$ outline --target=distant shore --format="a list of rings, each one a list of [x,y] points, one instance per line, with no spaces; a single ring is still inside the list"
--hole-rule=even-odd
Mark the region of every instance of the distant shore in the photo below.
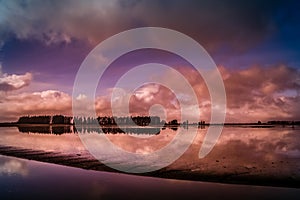
[[[232,126],[239,127],[260,128],[269,128],[281,126],[281,127],[298,126],[300,125],[298,124],[275,124],[261,123],[263,124],[255,123],[230,123],[218,124],[220,123],[213,124],[207,123],[199,125],[194,123],[189,124],[169,125],[154,125],[151,127],[162,127],[160,128],[167,127],[186,127],[188,126],[195,127],[218,126]],[[23,123],[11,122],[0,122],[0,127],[9,127],[28,126],[84,126],[92,126],[111,127],[127,127],[128,125],[108,125],[90,124],[77,124],[79,125],[71,124],[33,124],[29,123],[27,124]],[[144,126],[136,125],[138,127],[146,127],[148,126]]]
[[[21,126],[28,126],[26,125],[39,126],[43,125],[46,126],[62,126],[66,125],[79,127],[80,126],[91,126],[112,127],[122,127],[131,126],[144,127],[148,126],[161,127],[178,127],[180,126],[185,128],[189,126],[197,126],[201,128],[207,126],[238,126],[258,128],[270,128],[278,125],[283,126],[291,126],[300,125],[300,121],[290,120],[291,121],[275,120],[264,122],[258,121],[254,123],[252,122],[238,122],[216,123],[208,123],[202,120],[198,122],[192,122],[192,123],[187,120],[179,121],[175,119],[168,121],[163,120],[158,116],[120,116],[122,117],[112,116],[84,117],[80,116],[46,115],[28,116],[22,116],[15,122],[4,122],[0,123],[0,127]]]

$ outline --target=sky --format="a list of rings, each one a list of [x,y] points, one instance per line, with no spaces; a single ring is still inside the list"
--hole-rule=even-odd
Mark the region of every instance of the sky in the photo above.
[[[177,118],[180,114],[180,99],[190,111],[191,116],[196,108],[200,110],[200,118],[209,122],[211,114],[211,99],[203,78],[196,72],[190,64],[172,53],[159,50],[140,50],[123,55],[113,63],[100,81],[97,90],[95,99],[90,100],[83,93],[72,100],[72,95],[75,78],[82,63],[91,50],[104,40],[120,32],[139,27],[162,27],[178,31],[191,37],[204,47],[216,64],[224,82],[227,101],[226,122],[251,122],[275,120],[300,120],[299,92],[300,88],[300,12],[300,3],[296,1],[248,1],[228,0],[220,1],[164,0],[117,0],[103,1],[89,0],[85,1],[73,0],[60,1],[14,0],[10,1],[0,0],[0,122],[17,120],[19,116],[26,115],[62,114],[72,115],[72,101],[79,101],[81,111],[92,109],[89,102],[94,102],[97,115],[110,115],[112,101],[117,110],[127,106],[132,114],[153,114],[161,114],[168,119]],[[174,70],[155,70],[146,77],[148,84],[135,86],[135,92],[128,97],[127,88],[123,88],[117,98],[111,99],[113,89],[123,74],[130,71],[133,67],[152,62],[166,64],[184,76],[196,93],[198,104],[192,103],[191,98],[177,80]],[[161,85],[155,84],[158,80],[164,80],[176,88],[177,93]],[[153,105],[160,105],[153,109]],[[187,120],[190,116],[184,116]],[[127,97],[130,101],[128,106]]]

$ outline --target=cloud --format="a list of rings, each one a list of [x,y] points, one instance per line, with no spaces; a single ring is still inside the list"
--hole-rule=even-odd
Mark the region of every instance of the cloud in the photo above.
[[[32,74],[27,72],[23,75],[17,75],[15,74],[9,75],[5,73],[3,75],[1,71],[1,65],[0,67],[0,91],[5,91],[5,92],[19,89],[29,85],[32,80]]]
[[[154,99],[154,95],[158,93],[160,88],[159,89],[159,85],[153,84],[151,84],[147,87],[143,87],[136,91],[134,95],[134,97],[138,100],[142,100],[146,102],[149,102]]]
[[[287,90],[293,90],[299,94],[300,88],[300,79],[299,81],[300,74],[299,70],[283,65],[279,65],[267,68],[259,66],[254,66],[247,69],[234,71],[229,72],[230,75],[224,80],[225,82],[227,92],[230,96],[229,95],[229,99],[232,104],[228,105],[231,107],[239,107],[240,104],[250,103],[254,102],[254,98],[267,98],[272,96],[275,94],[279,94],[284,92]]]
[[[150,83],[152,84],[148,84],[144,85],[136,90],[132,96],[131,96],[129,104],[130,108],[129,110],[136,115],[139,115],[140,112],[143,115],[149,115],[149,113],[153,105],[160,105],[161,108],[163,108],[166,114],[166,119],[169,120],[176,119],[180,119],[181,115],[180,112],[180,108],[181,108],[178,100],[176,96],[173,92],[173,91],[164,86],[158,84]],[[161,116],[165,116],[163,112]]]
[[[274,120],[299,120],[300,116],[299,108],[300,74],[299,70],[283,65],[279,65],[266,68],[259,66],[255,66],[244,69],[231,71],[221,66],[219,68],[224,80],[227,98],[227,122],[255,122],[259,120],[263,121]],[[119,88],[109,89],[106,95],[96,97],[95,101],[89,99],[82,93],[73,100],[78,102],[77,108],[82,115],[89,113],[95,108],[97,115],[108,116],[112,115],[111,105],[113,104],[114,110],[120,116],[128,115],[127,110],[132,115],[147,115],[151,114],[151,110],[154,105],[160,105],[158,110],[169,120],[176,118],[180,120],[181,116],[180,110],[182,105],[189,110],[189,115],[182,117],[188,119],[193,116],[196,109],[200,109],[200,119],[209,121],[211,106],[210,97],[203,79],[193,69],[186,67],[178,67],[178,71],[184,75],[196,93],[198,100],[198,104],[194,104],[189,94],[185,92],[184,86],[169,78],[174,71],[167,71],[159,76],[154,78],[153,83],[149,83],[137,88],[133,94]],[[3,121],[15,120],[22,115],[59,114],[72,115],[72,98],[69,94],[55,90],[45,90],[45,91],[29,93],[11,93],[7,94],[1,93],[0,109],[2,114],[0,120]],[[177,94],[165,86],[154,83],[156,78],[165,83],[169,80],[169,85],[176,87]],[[116,95],[111,98],[114,90],[117,90]],[[180,99],[182,103],[180,106],[179,101]]]
[[[172,91],[161,85],[155,84],[150,83],[142,86],[136,89],[133,94],[129,93],[129,92],[119,88],[114,88],[114,90],[111,90],[109,94],[105,96],[100,96],[96,98],[95,108],[98,115],[107,116],[107,115],[112,116],[112,115],[116,116],[141,115],[151,115],[151,110],[153,105],[160,105],[161,109],[162,106],[166,113],[166,119],[170,120],[176,118],[180,119],[180,107],[175,95],[174,95]],[[165,118],[165,112],[158,114],[163,118]],[[162,110],[157,108],[153,108],[152,112],[153,111]],[[113,107],[113,114],[112,111],[112,105]]]
[[[47,44],[59,42],[70,42],[74,39],[82,39],[87,40],[95,44],[112,35],[127,29],[144,26],[157,26],[169,28],[181,31],[195,38],[207,48],[214,48],[226,45],[238,50],[246,48],[265,38],[268,34],[277,30],[277,25],[272,18],[282,6],[280,1],[272,1],[272,5],[268,2],[260,1],[243,2],[234,0],[222,1],[196,1],[190,0],[184,1],[178,0],[168,1],[162,1],[154,0],[150,1],[120,0],[100,1],[92,0],[83,2],[78,0],[68,1],[49,1],[51,0],[39,1],[32,0],[30,1],[1,1],[0,12],[0,28],[1,38],[9,37],[12,34],[21,39],[29,39],[34,38],[43,41]]]
[[[295,120],[299,119],[299,109],[297,105],[300,99],[299,95],[300,87],[300,79],[299,81],[300,74],[299,70],[283,65],[280,65],[267,68],[258,66],[254,66],[247,69],[227,72],[229,75],[224,81],[227,95],[228,111],[228,117],[231,121],[238,120],[254,120],[286,119]]]
[[[87,96],[83,94],[79,94],[76,98],[78,100],[83,100],[87,98]]]
[[[71,115],[71,99],[70,95],[66,94],[66,93],[54,90],[46,90],[46,91],[30,93],[9,94],[7,95],[2,93],[0,105],[1,114],[0,121],[13,121],[17,120],[19,116],[28,115],[43,115],[60,114]]]
[[[108,19],[115,20],[118,18],[116,6],[116,1],[93,1],[83,2],[78,0],[72,1],[53,1],[47,0],[42,2],[33,0],[29,1],[1,1],[1,7],[0,11],[1,15],[0,26],[0,33],[2,34],[2,38],[11,34],[14,34],[17,38],[22,39],[34,38],[43,41],[47,44],[50,44],[60,42],[70,42],[72,38],[77,38],[81,39],[94,40],[98,34],[101,38],[106,35],[105,32],[110,31],[114,25],[118,26],[118,24],[114,24],[108,23]]]
[[[269,67],[257,66],[257,65],[245,69],[231,70],[223,66],[219,66],[218,68],[223,77],[227,99],[227,111],[226,122],[255,122],[259,120],[266,121],[274,119],[275,120],[299,120],[300,117],[298,105],[300,101],[299,93],[300,89],[300,70],[284,65],[278,65]],[[183,66],[176,69],[185,76],[186,80],[190,83],[197,95],[201,118],[206,121],[210,120],[211,103],[209,93],[205,83],[196,71],[188,67]],[[155,78],[158,80],[162,80],[167,81],[181,93],[177,94],[192,110],[196,109],[186,96],[183,84],[178,84],[175,79],[168,77],[172,77],[172,71],[169,71]]]

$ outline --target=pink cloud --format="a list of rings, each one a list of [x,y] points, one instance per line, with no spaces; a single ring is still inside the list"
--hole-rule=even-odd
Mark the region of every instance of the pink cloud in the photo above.
[[[18,75],[14,74],[10,75],[6,74],[6,73],[2,75],[0,72],[0,91],[10,91],[19,89],[29,85],[32,80],[32,74],[30,73],[26,73],[23,75]],[[0,69],[1,71],[1,67]]]
[[[219,66],[218,68],[223,78],[226,91],[227,101],[227,113],[226,122],[255,122],[259,120],[266,121],[274,119],[281,120],[299,120],[300,116],[299,107],[300,74],[299,70],[283,65],[269,67],[255,66],[245,69],[233,70],[229,70],[223,66]],[[202,77],[194,69],[182,66],[177,68],[180,73],[184,75],[186,79],[196,92],[198,100],[200,112],[200,119],[207,121],[209,121],[210,117],[211,106],[209,92]],[[167,79],[173,86],[179,88],[183,95],[185,86],[172,79],[172,71],[165,73],[156,79]],[[188,98],[184,102],[192,107],[193,107]]]
[[[299,104],[300,100],[299,94],[300,84],[299,79],[300,75],[298,70],[282,65],[267,68],[256,66],[250,68],[238,70],[229,70],[224,67],[218,67],[223,77],[227,96],[227,122],[250,122],[273,120],[299,120],[300,116]],[[79,102],[79,108],[83,115],[94,108],[93,103],[95,103],[96,113],[99,115],[112,115],[111,106],[112,102],[116,110],[121,112],[125,107],[129,107],[130,114],[135,115],[149,115],[153,105],[160,105],[165,109],[157,112],[164,112],[167,120],[176,119],[181,119],[180,109],[182,105],[186,107],[192,117],[194,109],[200,109],[201,116],[198,118],[208,122],[210,118],[210,110],[211,104],[209,94],[206,86],[200,75],[190,68],[181,67],[177,70],[184,75],[196,92],[198,100],[198,105],[193,104],[190,97],[186,94],[182,85],[171,78],[170,71],[163,74],[156,78],[169,80],[180,92],[176,94],[171,90],[162,85],[154,84],[146,84],[136,90],[134,94],[130,94],[125,91],[121,92],[117,97],[111,100],[112,89],[109,94],[105,96],[99,96],[93,101],[89,99],[83,94],[80,95],[74,100]],[[59,114],[72,115],[72,98],[70,94],[55,90],[46,90],[41,92],[25,93],[16,92],[12,93],[0,93],[1,97],[0,103],[1,117],[1,121],[15,120],[22,115]],[[5,80],[16,88],[23,87],[31,75],[6,75]],[[179,100],[185,104],[180,105]],[[187,120],[190,116],[184,116]],[[129,105],[127,100],[129,97]]]
[[[137,89],[132,95],[125,92],[126,91],[118,93],[118,98],[111,100],[111,92],[109,95],[96,98],[95,105],[97,114],[103,116],[112,115],[111,101],[114,105],[114,116],[116,112],[121,116],[129,115],[126,111],[129,107],[129,114],[134,116],[135,115],[150,115],[150,110],[153,105],[160,105],[164,108],[166,115],[166,119],[169,120],[176,118],[179,119],[181,115],[179,111],[180,107],[175,95],[172,91],[165,87],[161,85],[155,84],[147,84]],[[129,105],[127,100],[127,99],[129,99]]]
[[[7,95],[1,94],[1,100],[0,104],[1,116],[0,120],[3,121],[17,120],[19,116],[26,115],[35,115],[58,114],[62,114],[71,115],[71,97],[67,94],[59,91],[53,90],[48,90],[46,91],[30,93],[11,94]]]
[[[227,72],[229,75],[224,81],[226,87],[228,110],[227,120],[232,121],[238,120],[242,121],[253,120],[251,121],[277,119],[284,119],[297,120],[299,117],[299,109],[297,105],[299,102],[299,94],[300,84],[299,80],[300,74],[298,70],[282,65],[266,68],[255,66],[247,69]]]
[[[134,95],[130,98],[130,102],[129,106],[130,112],[134,115],[150,115],[149,111],[153,105],[159,105],[163,107],[166,115],[166,119],[169,120],[176,119],[180,119],[181,116],[180,111],[180,105],[177,98],[173,92],[169,89],[161,85],[157,84],[152,84],[152,83],[143,86],[135,91]]]

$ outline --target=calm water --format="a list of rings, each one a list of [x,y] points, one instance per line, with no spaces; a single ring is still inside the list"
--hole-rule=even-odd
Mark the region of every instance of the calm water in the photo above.
[[[170,143],[176,135],[178,131],[182,131],[188,138],[192,131],[197,131],[197,135],[192,144],[182,156],[174,162],[167,166],[165,170],[179,170],[188,172],[192,174],[219,175],[227,175],[231,177],[269,177],[296,181],[299,185],[300,179],[300,127],[251,128],[247,127],[225,127],[217,143],[212,150],[206,157],[199,159],[199,149],[201,148],[207,129],[198,129],[194,126],[187,129],[180,128],[176,131],[169,129],[162,130],[157,134],[136,134],[132,133],[128,134],[121,133],[105,134],[113,144],[130,153],[137,153],[143,155],[148,155],[160,149]],[[75,154],[85,154],[87,151],[79,136],[93,140],[98,137],[99,133],[92,128],[83,129],[81,133],[75,133],[69,128],[65,128],[67,133],[61,134],[40,133],[36,131],[22,131],[15,127],[0,127],[0,146],[10,146],[38,150]],[[146,162],[140,162],[125,156],[121,156],[107,155],[102,161],[130,167],[154,165],[156,163]],[[97,149],[101,152],[107,152],[106,147],[97,143]],[[184,141],[178,141],[178,148]],[[165,162],[163,156],[159,162]]]
[[[162,179],[158,178],[144,177],[114,173],[84,170],[80,169],[50,164],[4,156],[0,156],[0,198],[5,199],[98,199],[191,199],[199,198],[212,199],[280,199],[297,199],[300,194],[300,190],[296,189],[237,185],[184,181]]]

